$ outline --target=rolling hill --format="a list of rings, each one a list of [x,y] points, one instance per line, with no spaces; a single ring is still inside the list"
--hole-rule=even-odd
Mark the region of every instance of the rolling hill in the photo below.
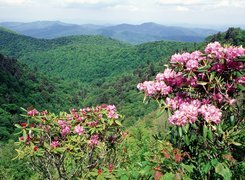
[[[164,40],[169,40],[187,42],[199,42],[204,40],[208,36],[216,33],[217,31],[209,29],[191,28],[186,28],[174,26],[164,26],[159,24],[153,23],[144,23],[139,25],[123,24],[116,25],[112,26],[105,26],[86,24],[85,25],[69,24],[57,21],[39,21],[35,22],[26,23],[14,22],[4,22],[0,23],[0,26],[6,27],[19,33],[25,35],[37,38],[45,38],[50,39],[64,36],[73,35],[101,35],[112,38],[129,43],[134,44],[138,44],[146,42],[150,42]]]
[[[126,72],[133,70],[149,61],[151,62],[160,61],[168,57],[175,52],[185,50],[189,48],[193,48],[195,44],[193,43],[177,42],[169,42],[165,41],[145,44],[135,46],[119,42],[119,41],[101,36],[71,36],[48,40],[46,39],[37,39],[22,35],[15,34],[7,31],[0,31],[0,53],[13,57],[18,58],[18,60],[26,64],[33,69],[37,69],[46,74],[59,77],[66,79],[76,79],[85,82],[90,82],[97,79],[100,79],[112,76],[118,76]]]

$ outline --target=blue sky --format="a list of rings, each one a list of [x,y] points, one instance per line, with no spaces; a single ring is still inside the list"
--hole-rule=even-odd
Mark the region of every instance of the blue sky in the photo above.
[[[102,24],[115,24],[124,23],[139,24],[145,22],[154,22],[169,25],[186,25],[190,24],[197,25],[210,25],[214,26],[219,25],[245,25],[245,0],[45,0],[0,0],[0,21],[18,21],[27,22],[41,20],[58,20],[71,23],[83,24],[87,23]]]

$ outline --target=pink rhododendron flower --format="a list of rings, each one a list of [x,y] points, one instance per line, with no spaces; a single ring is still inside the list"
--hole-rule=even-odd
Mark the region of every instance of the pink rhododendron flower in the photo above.
[[[235,79],[236,82],[242,85],[245,85],[245,76],[241,76],[243,77],[239,77]]]
[[[157,91],[162,95],[166,95],[170,93],[171,91],[172,93],[172,87],[168,86],[162,81],[161,82],[157,82],[155,83],[155,87],[156,91]]]
[[[98,145],[99,141],[99,136],[97,135],[92,135],[89,141],[88,142],[89,145],[91,146]]]
[[[60,145],[59,141],[52,141],[50,145],[52,148],[56,148],[60,146]]]
[[[164,81],[167,85],[172,86],[180,86],[183,82],[184,80],[181,72],[176,72],[173,70],[168,68],[166,69],[165,69],[163,73],[161,73],[157,74],[156,79],[156,81],[160,81],[158,82]]]
[[[173,115],[169,117],[169,122],[174,125],[181,126],[182,126],[188,123],[194,123],[198,117],[198,111],[201,104],[201,102],[197,100],[193,100],[189,102],[184,102],[179,105],[179,110],[175,111]]]
[[[75,134],[82,135],[84,132],[85,131],[83,127],[79,125],[75,126],[73,133],[74,131]]]
[[[96,127],[98,125],[98,121],[96,119],[95,121],[89,122],[87,122],[87,125],[90,127]]]
[[[214,122],[215,124],[219,124],[221,121],[222,114],[220,109],[217,108],[213,105],[209,104],[205,104],[201,106],[199,110],[199,113],[203,115],[204,119],[208,122]]]
[[[186,66],[187,70],[194,70],[198,68],[198,61],[196,60],[191,59],[187,61]]]
[[[30,116],[34,116],[38,114],[39,112],[35,109],[28,111],[27,115],[28,114]]]
[[[49,113],[47,112],[49,111],[45,110],[41,112],[41,115],[47,115]]]
[[[210,70],[213,71],[217,71],[215,72],[222,73],[225,69],[225,65],[221,63],[217,63],[213,65]]]
[[[222,103],[223,99],[223,98],[222,94],[218,93],[217,94],[213,94],[212,96],[213,100],[218,101],[216,102]]]
[[[146,81],[143,83],[138,84],[138,86],[137,86],[139,90],[144,91],[147,96],[152,96],[156,94],[155,83],[154,81]]]
[[[205,51],[206,54],[210,54],[212,58],[212,54],[213,55],[218,59],[222,58],[224,55],[223,49],[224,51],[224,49],[219,42],[213,42],[215,43],[210,43],[206,46]]]
[[[63,120],[58,120],[58,124],[62,127],[66,126],[67,124],[67,122]]]
[[[70,131],[71,127],[69,126],[65,126],[63,127],[62,127],[61,131],[61,135],[64,136],[68,135],[69,133],[70,135]]]
[[[106,107],[107,111],[116,111],[116,109],[115,105],[109,105]]]

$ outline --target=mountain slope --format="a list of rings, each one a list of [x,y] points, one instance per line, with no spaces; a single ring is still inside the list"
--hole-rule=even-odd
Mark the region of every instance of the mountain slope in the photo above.
[[[6,55],[18,57],[19,60],[29,65],[30,67],[38,69],[42,72],[51,75],[61,77],[67,79],[78,79],[84,82],[90,82],[96,79],[106,78],[107,77],[120,75],[136,68],[148,61],[160,61],[162,57],[166,58],[172,54],[185,48],[193,47],[194,43],[164,42],[160,42],[144,44],[136,46],[128,45],[112,39],[99,36],[73,36],[49,40],[37,39],[25,36],[13,34],[5,31],[0,31],[0,53],[6,54]]]
[[[245,47],[245,30],[243,30],[240,28],[230,28],[225,32],[220,32],[214,35],[210,36],[206,38],[206,42],[211,42],[218,41],[222,43],[229,43],[236,46],[243,45],[241,46]]]
[[[192,28],[186,28],[174,26],[165,26],[153,23],[145,23],[138,25],[125,24],[121,24],[113,26],[85,25],[80,25],[63,23],[58,21],[38,21],[36,22],[26,23],[6,22],[0,23],[0,25],[18,32],[25,35],[34,37],[39,38],[55,38],[63,36],[74,35],[102,35],[113,38],[119,40],[134,44],[164,40],[170,40],[188,42],[198,42],[203,41],[206,36],[216,33],[218,31],[208,29]]]
[[[34,107],[38,109],[43,110],[47,109],[53,112],[57,112],[61,110],[69,110],[71,107],[78,106],[81,99],[85,97],[86,92],[86,88],[78,82],[66,82],[60,79],[48,77],[34,71],[30,70],[27,66],[20,63],[15,59],[5,57],[0,53],[0,140],[8,139],[14,130],[14,123],[22,121],[18,114],[23,113],[20,109],[20,107],[28,108],[29,107]]]

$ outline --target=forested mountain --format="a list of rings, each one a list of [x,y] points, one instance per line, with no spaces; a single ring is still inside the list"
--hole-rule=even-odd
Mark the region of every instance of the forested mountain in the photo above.
[[[165,58],[178,51],[182,51],[194,46],[195,44],[191,43],[171,42],[164,42],[166,41],[145,44],[134,46],[122,43],[113,39],[100,36],[73,36],[54,39],[50,40],[42,39],[37,39],[21,35],[14,34],[6,31],[0,31],[0,52],[9,56],[15,57],[29,66],[37,69],[44,73],[55,76],[61,77],[67,79],[77,79],[83,82],[90,82],[96,79],[100,79],[112,76],[116,76],[132,70],[149,61],[160,61]]]
[[[237,45],[235,46],[243,45],[244,48],[245,44],[245,30],[243,30],[240,28],[230,28],[225,32],[218,32],[217,34],[210,36],[207,39],[206,37],[206,42],[211,42],[218,41],[222,43],[228,43],[232,45]]]
[[[0,54],[0,104],[1,102],[0,111],[0,139],[8,138],[13,131],[13,124],[20,121],[19,113],[23,113],[20,108],[21,107],[27,108],[32,107],[43,109],[49,109],[50,111],[57,112],[61,110],[68,110],[73,106],[79,106],[79,102],[84,98],[85,88],[78,82],[66,82],[60,79],[56,78],[51,78],[47,76],[42,75],[35,71],[31,70],[25,65],[12,58],[8,58]]]
[[[151,23],[144,23],[139,25],[123,24],[116,25],[112,26],[108,26],[92,25],[88,24],[83,25],[69,24],[57,21],[38,21],[36,22],[27,23],[13,22],[4,22],[0,23],[0,27],[1,26],[5,27],[25,35],[38,38],[55,38],[63,36],[74,35],[101,35],[113,38],[119,40],[134,44],[156,41],[165,40],[170,40],[188,42],[199,42],[204,40],[204,38],[208,36],[217,32],[217,31],[209,29],[191,28],[186,28],[174,26],[164,26],[159,24]]]
[[[6,138],[13,132],[13,128],[8,128],[13,122],[19,120],[17,114],[20,114],[20,107],[27,108],[31,106],[40,109],[48,109],[52,111],[68,110],[73,107],[78,107],[106,103],[117,105],[120,111],[127,116],[125,123],[129,125],[134,123],[137,119],[152,111],[156,104],[151,104],[147,110],[142,102],[142,95],[138,94],[135,84],[149,78],[162,69],[163,65],[160,61],[167,61],[170,55],[178,51],[189,50],[193,49],[195,44],[191,43],[165,42],[161,42],[149,43],[136,46],[128,45],[112,39],[99,36],[73,36],[49,40],[37,39],[17,34],[2,28],[0,31],[0,53],[12,57],[12,58],[7,58],[1,55],[1,100],[1,109],[2,117],[1,121],[8,119],[6,127],[3,122],[3,128],[1,138]],[[25,62],[28,66],[21,64]],[[13,58],[17,58],[19,62]],[[61,81],[60,77],[64,78]]]

